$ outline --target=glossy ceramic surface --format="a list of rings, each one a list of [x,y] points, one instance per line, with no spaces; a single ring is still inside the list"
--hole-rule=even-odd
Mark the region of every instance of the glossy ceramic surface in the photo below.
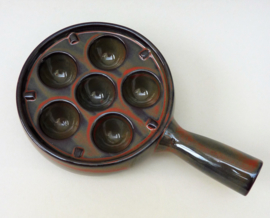
[[[133,130],[131,125],[128,120],[121,116],[112,114],[113,115],[108,115],[103,117],[97,121],[97,122],[92,133],[92,136],[94,140],[95,145],[102,150],[106,152],[115,153],[120,152],[126,149],[129,145],[132,140],[133,136]]]
[[[49,137],[55,139],[59,139],[59,140],[68,138],[74,134],[77,130],[79,126],[79,114],[76,108],[70,104],[69,103],[61,102],[54,102],[47,106],[43,109],[41,114],[40,115],[39,124],[41,128],[42,131]]]
[[[261,161],[230,147],[204,137],[187,132],[179,127],[172,118],[173,98],[173,86],[171,74],[165,59],[153,44],[140,34],[128,28],[113,24],[103,23],[86,23],[69,27],[54,34],[41,43],[30,55],[23,68],[18,81],[17,90],[17,105],[20,118],[25,130],[38,147],[60,164],[78,170],[93,172],[110,172],[125,169],[135,162],[155,151],[172,151],[202,171],[242,194],[247,194],[255,180],[262,165]]]
[[[174,153],[201,171],[227,186],[244,195],[248,193],[252,186],[262,166],[262,162],[256,158],[242,152],[229,146],[208,138],[186,131],[179,126],[175,120],[172,121],[166,130],[162,139],[160,142],[158,149],[170,151]]]
[[[96,74],[98,75],[91,75],[82,80],[78,86],[75,92],[76,92],[76,98],[79,104],[85,109],[91,111],[98,111],[103,110],[109,107],[112,103],[115,98],[115,88],[113,83],[106,77],[102,75]]]
[[[133,74],[127,77],[122,86],[122,91],[124,99],[131,105],[135,107],[145,108],[153,105],[158,101],[160,94],[160,85],[159,81],[155,78],[155,76],[150,74],[146,72],[141,71]]]
[[[104,36],[95,40],[91,45],[88,51],[88,55],[91,62],[94,66],[102,70],[110,70],[115,69],[121,65],[124,61],[126,56],[126,49],[124,45],[125,44],[121,42],[121,40],[115,37],[109,36]]]
[[[73,82],[76,77],[77,71],[76,65],[74,60],[66,54],[56,53],[48,56],[49,57],[44,58],[40,65],[39,70],[39,74],[40,78],[44,84],[52,88],[61,88],[65,87],[69,85]]]

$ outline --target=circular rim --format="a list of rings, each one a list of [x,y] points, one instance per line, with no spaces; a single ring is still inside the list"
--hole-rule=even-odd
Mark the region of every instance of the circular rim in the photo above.
[[[71,85],[75,80],[77,76],[78,72],[78,65],[76,60],[73,56],[66,52],[62,51],[56,51],[49,53],[44,56],[38,64],[38,76],[43,85],[52,89],[58,90],[63,89]],[[63,87],[59,87],[59,88],[49,86],[45,83],[43,81],[41,78],[40,73],[40,68],[43,63],[44,62],[46,58],[51,57],[49,56],[54,55],[56,54],[62,54],[66,55],[71,58],[74,62],[76,66],[76,74],[72,82],[69,84]],[[30,54],[29,58],[31,56]]]
[[[91,136],[90,136],[94,143],[96,147],[100,150],[104,152],[117,154],[122,152],[123,151],[111,152],[105,151],[100,148],[95,142],[93,134],[95,131],[97,127],[97,125],[99,121],[104,119],[107,115],[109,117],[112,116],[116,116],[120,117],[126,121],[128,123],[131,130],[131,138],[129,139],[129,143],[127,147],[124,149],[122,150],[126,150],[130,145],[130,143],[133,139],[134,133],[134,128],[133,124],[130,120],[129,118],[124,115],[120,113],[112,112],[110,113],[103,114],[96,119],[92,126],[90,133]]]
[[[88,78],[88,77],[97,76],[102,76],[109,80],[112,84],[114,88],[114,94],[113,99],[108,106],[108,107],[112,105],[114,102],[117,95],[117,90],[116,85],[113,79],[111,78],[107,75],[103,73],[97,72],[92,73],[87,75],[85,75],[79,79],[76,85],[74,91],[75,89],[75,95],[74,93],[75,99],[80,106],[85,110],[88,111],[92,111],[88,109],[86,109],[86,108],[82,106],[77,97],[77,90],[80,85],[83,81],[84,80]],[[95,111],[102,111],[106,109],[108,108],[105,108],[105,109],[97,110],[99,109],[92,110]]]
[[[79,116],[79,124],[81,121],[81,113],[80,111],[75,104],[74,104],[70,101],[63,99],[57,99],[50,101],[43,105],[38,113],[38,125],[41,130],[40,119],[41,115],[45,108],[51,105],[51,104],[55,104],[56,103],[61,102],[69,104],[74,107],[77,112]],[[76,130],[70,137],[76,133],[78,131],[79,127],[78,125],[78,128]],[[42,130],[42,132],[45,136],[50,138],[51,137],[47,136]],[[59,139],[55,139],[51,138],[54,140],[58,140]]]
[[[124,42],[121,38],[114,35],[106,34],[105,34],[101,36],[97,36],[97,37],[93,39],[94,40],[90,42],[87,48],[87,56],[88,60],[96,69],[104,71],[109,71],[109,72],[117,69],[123,65],[126,60],[127,50],[128,52],[126,44]],[[91,60],[89,53],[89,51],[92,45],[98,40],[102,38],[107,38],[105,37],[114,38],[118,40],[122,43],[125,49],[125,56],[123,62],[118,66],[114,68],[110,69],[101,69],[94,64]]]
[[[73,107],[77,113],[78,115],[78,121],[80,125],[81,117],[80,113],[77,108],[77,107],[72,104],[68,103],[70,102],[64,101],[58,100],[60,101],[55,101],[48,103],[45,107],[43,106],[42,110],[39,111],[39,115],[38,122],[39,127],[46,136],[54,140],[60,140],[64,139],[69,138],[77,132],[79,128],[79,124],[77,127],[75,131],[69,136],[68,137],[59,139],[51,137],[46,133],[45,132],[42,127],[41,122],[40,120],[42,119],[42,115],[45,109],[51,105],[59,103],[64,103],[69,105]]]
[[[126,27],[115,24],[110,23],[96,22],[92,22],[88,23],[83,23],[70,26],[59,31],[53,34],[40,43],[33,51],[28,58],[25,63],[22,69],[17,83],[16,98],[17,108],[20,120],[25,130],[34,143],[42,150],[53,157],[69,164],[78,165],[76,166],[93,167],[106,166],[120,163],[131,159],[142,153],[157,141],[161,137],[164,130],[170,120],[172,114],[174,98],[174,88],[171,74],[167,63],[162,55],[159,51],[150,41],[140,34],[133,30]],[[156,134],[148,142],[148,143],[129,154],[113,160],[95,163],[93,162],[82,161],[66,156],[60,152],[55,150],[46,144],[42,138],[35,131],[30,122],[28,118],[23,95],[26,83],[27,75],[29,71],[40,54],[46,50],[49,46],[53,45],[55,41],[68,36],[70,33],[75,32],[90,31],[88,30],[93,30],[97,31],[102,30],[110,31],[114,32],[116,30],[119,32],[124,33],[132,38],[138,39],[141,43],[143,42],[159,59],[166,75],[167,80],[169,88],[168,105],[166,113],[166,120],[159,127]]]
[[[159,79],[155,74],[148,70],[137,70],[133,71],[125,76],[122,81],[121,86],[121,90],[123,90],[123,87],[125,82],[128,78],[129,77],[135,74],[137,74],[142,73],[147,74],[154,77],[157,81],[159,85],[159,95],[156,101],[152,104],[145,107],[141,106],[137,106],[130,104],[130,103],[124,96],[123,92],[121,92],[121,94],[123,98],[131,107],[138,108],[143,108],[143,109],[151,107],[155,105],[156,105],[156,104],[160,99],[161,95],[160,95],[162,88],[163,90],[162,84]]]

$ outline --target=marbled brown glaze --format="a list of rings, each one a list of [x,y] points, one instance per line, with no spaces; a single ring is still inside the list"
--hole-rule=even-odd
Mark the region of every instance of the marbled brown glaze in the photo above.
[[[23,68],[18,81],[17,90],[17,102],[19,115],[22,123],[26,131],[37,146],[47,153],[61,161],[69,166],[73,165],[81,169],[100,167],[99,172],[119,169],[123,169],[123,165],[129,166],[136,158],[139,154],[148,153],[149,147],[155,145],[167,123],[170,119],[173,103],[173,84],[169,69],[165,60],[152,43],[142,36],[134,31],[118,25],[105,23],[86,23],[69,27],[54,34],[42,42],[30,55]],[[99,149],[95,144],[93,140],[92,134],[95,124],[100,118],[109,114],[113,114],[122,116],[132,124],[133,132],[133,137],[131,142],[127,148],[120,152],[115,153],[105,152]],[[39,118],[41,113],[48,104],[61,101],[69,103],[75,107],[79,112],[80,116],[80,125],[78,129],[71,137],[61,140],[55,140],[46,136],[40,129]],[[151,107],[143,108],[134,107],[128,104],[124,99],[122,95],[122,85],[124,80],[130,75],[139,71],[143,71],[154,75],[160,81],[160,97]],[[82,107],[76,97],[76,91],[78,86],[83,80],[92,75],[97,75],[104,76],[110,79],[115,88],[115,97],[112,103],[109,107],[102,110],[88,110]],[[76,63],[77,71],[75,80],[69,85],[60,89],[55,89],[44,85],[39,76],[39,67],[44,59],[54,53],[61,54],[65,54],[71,57]],[[96,67],[89,58],[89,48],[96,40],[103,37],[114,37],[120,40],[125,46],[126,52],[124,61],[121,65],[114,69],[107,70],[102,70]],[[156,123],[156,128],[149,128],[149,123]]]
[[[186,131],[179,127],[175,121],[171,121],[174,96],[174,91],[172,79],[168,65],[162,55],[152,43],[137,32],[122,26],[106,23],[85,23],[72,26],[59,31],[46,39],[31,53],[22,70],[18,81],[16,98],[18,111],[22,124],[31,139],[51,159],[64,166],[77,170],[88,172],[111,172],[125,169],[131,166],[134,162],[139,161],[155,151],[165,150],[174,152],[185,160],[212,177],[242,194],[247,194],[255,180],[262,165],[261,161],[237,150],[215,141]],[[49,137],[41,131],[40,116],[45,107],[56,102],[66,102],[73,106],[79,113],[79,128],[67,138],[57,140]],[[120,116],[130,123],[130,141],[117,149],[109,150],[96,146],[94,138],[94,126],[106,116]],[[56,54],[66,54],[76,63],[76,72],[70,83],[57,87],[46,85],[42,81],[39,70],[46,58]],[[79,86],[87,78],[97,75],[108,78],[114,88],[110,92],[114,94],[107,106],[98,109],[86,107],[76,95]],[[156,78],[155,85],[158,95],[152,94],[154,100],[147,105],[135,105],[127,101],[123,95],[123,84],[129,76],[134,75],[139,72],[143,72]],[[110,66],[100,65],[93,61],[97,56],[91,58],[90,49],[98,39],[112,37],[120,41],[123,47],[116,54],[121,54],[115,63]],[[112,53],[107,51],[106,57],[111,57]],[[125,131],[121,133],[128,135]]]
[[[137,41],[123,34],[113,32],[99,31],[88,31],[76,33],[80,41],[76,44],[70,44],[67,36],[55,42],[36,59],[28,75],[24,93],[34,89],[38,95],[35,101],[29,101],[25,100],[28,116],[33,127],[43,140],[51,147],[66,155],[80,160],[89,161],[105,161],[112,160],[135,151],[140,147],[143,147],[149,140],[153,140],[154,136],[158,138],[158,134],[161,130],[148,130],[147,125],[149,118],[155,120],[159,125],[164,123],[167,119],[166,112],[169,108],[169,99],[171,86],[170,88],[166,82],[166,72],[163,70],[161,61],[153,55],[146,60],[142,60],[139,55],[145,47]],[[94,125],[104,114],[117,114],[126,117],[133,125],[133,139],[128,148],[120,153],[112,154],[99,149],[94,143],[92,135]],[[77,108],[80,113],[80,125],[77,132],[69,138],[59,141],[53,139],[42,133],[39,122],[40,112],[50,103],[64,100],[72,104]],[[122,94],[122,85],[126,78],[139,71],[145,71],[156,76],[161,82],[159,92],[163,91],[161,97],[150,106],[152,107],[139,108],[131,106],[124,98]],[[60,54],[62,53],[67,54],[75,60],[77,67],[77,76],[74,82],[68,86],[61,89],[54,89],[49,87],[42,83],[39,76],[39,66],[47,57],[55,53]],[[123,63],[118,68],[107,71],[101,70],[92,64],[88,54],[89,48],[97,40],[103,39],[105,37],[111,36],[119,38],[125,44],[126,50],[126,57]],[[78,96],[78,91],[80,91],[80,85],[84,80],[95,76],[106,77],[111,81],[114,86],[115,90],[112,103],[101,110],[97,108],[90,109],[82,104],[82,102]],[[78,146],[84,149],[84,155],[79,158],[75,157],[73,151]]]
[[[242,152],[229,146],[208,138],[186,131],[179,126],[175,120],[172,121],[166,130],[162,138],[158,147],[158,150],[166,150],[174,153],[201,171],[234,190],[244,195],[248,193],[260,171],[263,163],[260,160]]]

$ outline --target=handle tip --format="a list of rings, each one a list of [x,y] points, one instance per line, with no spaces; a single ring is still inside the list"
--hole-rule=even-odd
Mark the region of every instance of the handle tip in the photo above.
[[[250,175],[252,175],[250,181],[245,190],[242,191],[244,192],[240,194],[243,194],[244,196],[248,196],[247,195],[250,191],[254,184],[260,172],[263,165],[263,162],[260,160],[258,160],[258,164],[254,169],[254,173]]]

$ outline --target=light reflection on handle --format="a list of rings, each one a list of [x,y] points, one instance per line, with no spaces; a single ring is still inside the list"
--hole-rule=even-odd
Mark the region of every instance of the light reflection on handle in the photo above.
[[[262,166],[262,161],[224,144],[213,140],[184,130],[177,124],[175,120],[172,120],[165,132],[158,147],[158,150],[167,150],[174,153],[195,167],[213,178],[243,195],[247,195],[258,175]]]

